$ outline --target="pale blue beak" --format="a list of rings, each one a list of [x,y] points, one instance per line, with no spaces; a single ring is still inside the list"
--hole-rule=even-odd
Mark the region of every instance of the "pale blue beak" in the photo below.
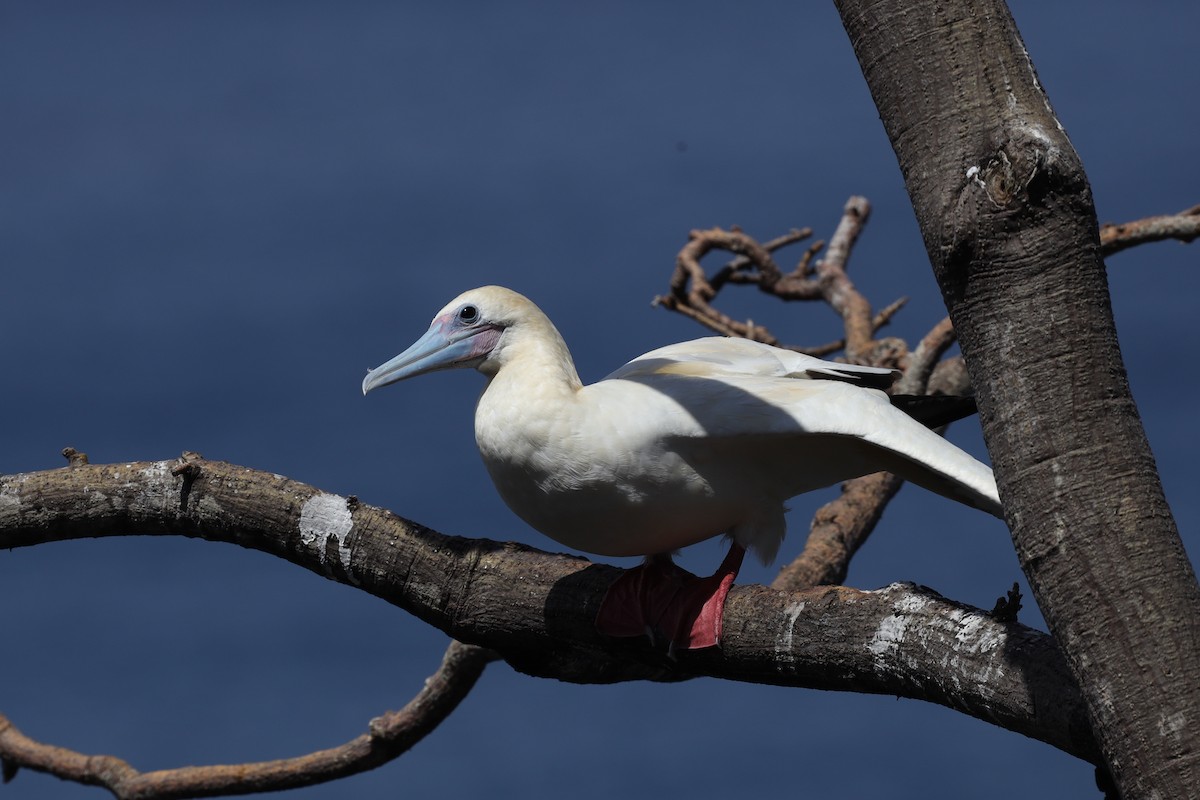
[[[500,331],[488,326],[465,329],[455,324],[453,316],[447,315],[434,320],[428,331],[406,350],[373,370],[369,370],[362,383],[362,390],[364,395],[373,390],[405,379],[436,370],[472,366],[489,353]]]

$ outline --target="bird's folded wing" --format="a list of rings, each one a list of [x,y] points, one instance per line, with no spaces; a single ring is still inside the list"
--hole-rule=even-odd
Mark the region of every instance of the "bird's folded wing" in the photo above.
[[[830,476],[822,485],[879,470],[890,470],[926,488],[997,515],[1001,512],[991,469],[891,405],[887,394],[841,381],[811,379],[812,375],[775,377],[733,372],[699,361],[656,360],[643,357],[640,368],[619,370],[617,380],[607,380],[590,387],[607,396],[627,414],[652,416],[663,431],[684,438],[699,437],[688,450],[695,451],[703,440],[715,459],[723,459],[738,451],[754,461],[778,461],[777,467]],[[652,393],[638,398],[618,388],[632,383]],[[823,442],[816,450],[803,446],[803,440],[816,436]],[[786,454],[795,451],[804,460],[793,463]]]
[[[885,393],[830,381],[789,381],[755,378],[730,379],[730,381],[765,405],[786,411],[804,434],[830,434],[850,437],[871,446],[874,453],[864,456],[880,469],[886,469],[931,490],[1002,517],[1002,513],[992,469],[892,405]]]
[[[740,338],[708,337],[661,347],[638,357],[607,376],[611,379],[653,374],[738,375],[787,378],[839,380],[866,387],[883,389],[891,385],[898,373],[890,369],[838,363]]]

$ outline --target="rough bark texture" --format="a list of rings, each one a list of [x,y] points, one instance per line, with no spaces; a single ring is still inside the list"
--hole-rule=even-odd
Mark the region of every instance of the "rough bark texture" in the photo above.
[[[900,583],[869,593],[835,586],[788,592],[757,586],[736,586],[727,599],[722,647],[669,655],[642,638],[613,640],[598,634],[593,623],[600,601],[619,569],[516,545],[445,536],[380,509],[279,476],[219,462],[190,459],[183,461],[77,466],[0,478],[0,548],[30,546],[49,541],[112,535],[183,535],[234,543],[269,553],[389,601],[462,641],[492,649],[521,672],[575,682],[610,682],[641,679],[675,681],[702,675],[769,684],[888,694],[932,701],[1046,742],[1091,762],[1099,757],[1080,696],[1052,637],[948,600],[925,588]]]
[[[1200,797],[1200,592],[1166,503],[1127,381],[1114,326],[1091,193],[1079,159],[1055,117],[1006,6],[998,0],[939,2],[838,0],[839,10],[897,155],[924,239],[977,390],[982,422],[1019,558],[1053,634],[1057,637],[1083,690],[1105,756],[1124,798]]]

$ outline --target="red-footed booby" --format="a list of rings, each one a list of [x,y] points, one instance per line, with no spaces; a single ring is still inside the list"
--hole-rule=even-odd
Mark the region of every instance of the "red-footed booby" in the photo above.
[[[892,370],[831,362],[743,339],[712,337],[667,346],[640,356],[593,385],[583,386],[562,336],[536,304],[512,290],[490,285],[463,293],[437,313],[428,331],[407,350],[366,374],[363,392],[434,370],[473,366],[489,379],[475,411],[475,434],[481,456],[504,502],[528,524],[563,545],[600,556],[648,556],[645,565],[629,571],[610,587],[596,622],[602,633],[619,636],[663,633],[675,648],[699,648],[718,643],[723,605],[746,547],[770,564],[785,534],[784,502],[792,496],[885,469],[930,490],[1001,517],[1001,509],[992,470],[892,405],[885,389],[897,374]],[[734,541],[728,558],[711,578],[697,578],[670,563],[671,552],[723,533]]]

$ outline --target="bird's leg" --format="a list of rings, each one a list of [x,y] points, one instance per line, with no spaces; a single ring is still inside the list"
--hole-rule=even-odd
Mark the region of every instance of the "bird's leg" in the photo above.
[[[671,650],[698,649],[717,645],[721,634],[723,609],[727,595],[741,566],[745,551],[740,545],[734,544],[718,569],[712,576],[700,578],[676,565],[667,554],[648,557],[642,565],[626,571],[609,587],[596,618],[596,627],[602,634],[618,637],[640,636],[650,632],[652,640],[661,635],[667,639]]]

